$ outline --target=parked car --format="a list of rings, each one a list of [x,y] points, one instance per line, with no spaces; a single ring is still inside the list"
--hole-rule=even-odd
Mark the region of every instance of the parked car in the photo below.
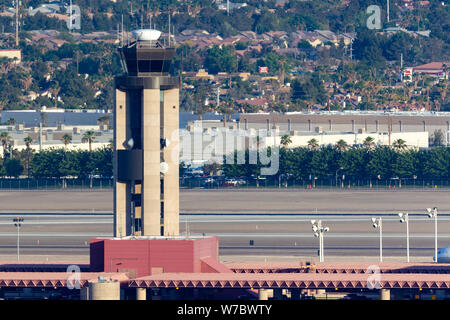
[[[222,186],[236,186],[238,183],[236,179],[232,178],[228,178],[223,182]]]

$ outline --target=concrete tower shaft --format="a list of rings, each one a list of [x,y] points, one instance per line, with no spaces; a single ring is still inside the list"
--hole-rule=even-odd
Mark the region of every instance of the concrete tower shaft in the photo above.
[[[177,236],[179,232],[179,174],[178,159],[179,91],[178,87],[179,79],[169,75],[170,62],[174,54],[174,47],[164,47],[158,39],[150,40],[140,40],[138,36],[136,41],[119,49],[122,65],[126,74],[116,78],[116,100],[114,114],[115,127],[114,144],[114,174],[115,178],[114,197],[114,236],[121,237],[132,235],[159,236]]]

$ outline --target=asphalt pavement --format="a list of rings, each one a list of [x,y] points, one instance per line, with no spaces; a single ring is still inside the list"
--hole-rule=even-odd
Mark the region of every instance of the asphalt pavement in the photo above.
[[[180,233],[185,236],[187,228],[190,235],[218,236],[221,260],[243,260],[246,256],[248,260],[280,260],[317,259],[318,239],[313,236],[310,219],[321,219],[324,225],[330,228],[324,239],[325,261],[361,260],[370,261],[379,261],[379,231],[373,228],[370,216],[353,214],[328,216],[315,215],[194,215],[185,214],[180,217]],[[20,230],[14,227],[12,220],[15,216],[3,214],[0,218],[0,260],[15,259],[17,252],[18,230],[21,257],[31,256],[44,257],[76,257],[76,260],[88,260],[89,248],[89,240],[94,237],[112,236],[112,215],[75,215],[71,216],[49,215],[27,215]],[[434,251],[434,221],[423,215],[410,215],[410,254],[413,261],[431,261]],[[406,261],[406,226],[394,215],[384,215],[383,220],[383,256],[385,261]],[[450,245],[450,216],[440,216],[438,222],[438,235],[439,247]]]

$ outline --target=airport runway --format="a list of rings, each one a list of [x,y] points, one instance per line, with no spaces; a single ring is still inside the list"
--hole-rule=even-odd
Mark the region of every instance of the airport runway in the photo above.
[[[379,254],[379,232],[373,228],[369,215],[350,214],[346,215],[253,215],[181,215],[180,220],[180,233],[185,234],[188,229],[190,235],[218,235],[220,240],[220,255],[223,260],[236,260],[236,257],[249,257],[272,260],[282,257],[289,257],[289,259],[317,259],[318,239],[313,236],[310,220],[321,218],[324,225],[329,226],[331,230],[324,236],[325,260],[340,261],[346,259],[355,260],[368,259],[377,262]],[[20,256],[78,256],[79,260],[88,259],[89,239],[98,236],[112,236],[112,215],[24,215],[25,220],[20,230]],[[412,260],[431,261],[434,251],[434,222],[424,215],[410,215],[410,243]],[[400,223],[395,215],[384,215],[383,220],[383,255],[386,261],[405,261],[406,253],[406,225]],[[14,258],[17,252],[17,230],[12,221],[15,215],[1,214],[0,219],[0,259]],[[438,220],[439,247],[450,245],[450,216],[442,215]],[[253,245],[249,244],[253,239]]]
[[[428,207],[438,207],[441,213],[450,213],[450,189],[417,189],[412,191],[407,189],[386,191],[374,190],[339,190],[335,191],[323,190],[288,189],[224,189],[218,190],[180,189],[180,212],[185,213],[247,213],[252,214],[267,213],[390,213],[402,211],[421,213]],[[44,213],[112,213],[113,190],[103,191],[0,191],[0,213],[21,213],[25,212]]]
[[[398,190],[394,191],[344,190],[339,191],[292,189],[253,189],[197,190],[180,190],[180,232],[185,235],[186,226],[191,235],[217,235],[220,239],[220,252],[222,259],[245,260],[317,258],[318,239],[313,236],[309,220],[319,218],[332,229],[324,238],[325,258],[336,261],[347,260],[377,260],[379,253],[379,231],[372,228],[370,217],[382,215],[384,220],[383,253],[385,260],[404,261],[406,254],[406,229],[404,224],[399,223],[395,214],[401,211],[410,213],[411,251],[412,260],[431,261],[434,251],[434,223],[424,215],[426,207],[439,207],[439,247],[450,245],[450,190]],[[17,231],[11,220],[17,215],[21,215],[26,219],[20,231],[20,249],[22,256],[39,258],[44,256],[88,258],[89,238],[112,235],[112,191],[21,191],[0,191],[0,259],[14,259],[17,251]]]

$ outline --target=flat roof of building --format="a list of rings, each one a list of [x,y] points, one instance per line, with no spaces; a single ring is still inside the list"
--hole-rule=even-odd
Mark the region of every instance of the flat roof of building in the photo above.
[[[251,274],[247,273],[164,273],[130,280],[129,281],[129,287],[164,288],[223,288],[246,289],[274,288],[297,289],[324,289],[328,288],[347,289],[358,289],[370,288],[368,282],[368,274],[364,273],[353,274],[349,273],[255,273]],[[410,274],[396,273],[380,274],[376,275],[372,273],[378,282],[379,288],[426,288],[445,289],[450,288],[450,274]]]
[[[192,236],[187,236],[184,235],[180,236],[137,236],[115,237],[97,237],[93,239],[106,240],[194,240],[210,238],[215,237],[213,236],[200,236],[196,235]]]
[[[164,273],[132,279],[125,273],[87,272],[80,272],[80,286],[85,287],[90,282],[98,281],[100,276],[105,280],[120,281],[122,286],[136,287],[199,288],[236,288],[240,289],[279,288],[308,288],[313,289],[334,288],[343,289],[368,288],[368,274],[375,274],[379,268],[380,273],[374,279],[379,281],[380,288],[427,288],[446,289],[450,288],[450,263],[440,263],[364,262],[319,262],[309,261],[309,265],[304,261],[280,262],[253,262],[226,262],[222,264],[235,272],[199,273]],[[0,286],[7,287],[66,287],[71,273],[65,272],[0,272]],[[37,262],[33,261],[2,261],[0,266],[20,266],[26,268],[32,266],[44,267],[77,265],[86,266],[86,261]]]
[[[69,272],[0,272],[0,287],[67,287],[69,278],[73,274]],[[87,286],[89,282],[95,282],[99,280],[99,276],[106,280],[118,281],[127,284],[129,279],[125,273],[100,273],[80,272],[78,280],[81,288]]]

